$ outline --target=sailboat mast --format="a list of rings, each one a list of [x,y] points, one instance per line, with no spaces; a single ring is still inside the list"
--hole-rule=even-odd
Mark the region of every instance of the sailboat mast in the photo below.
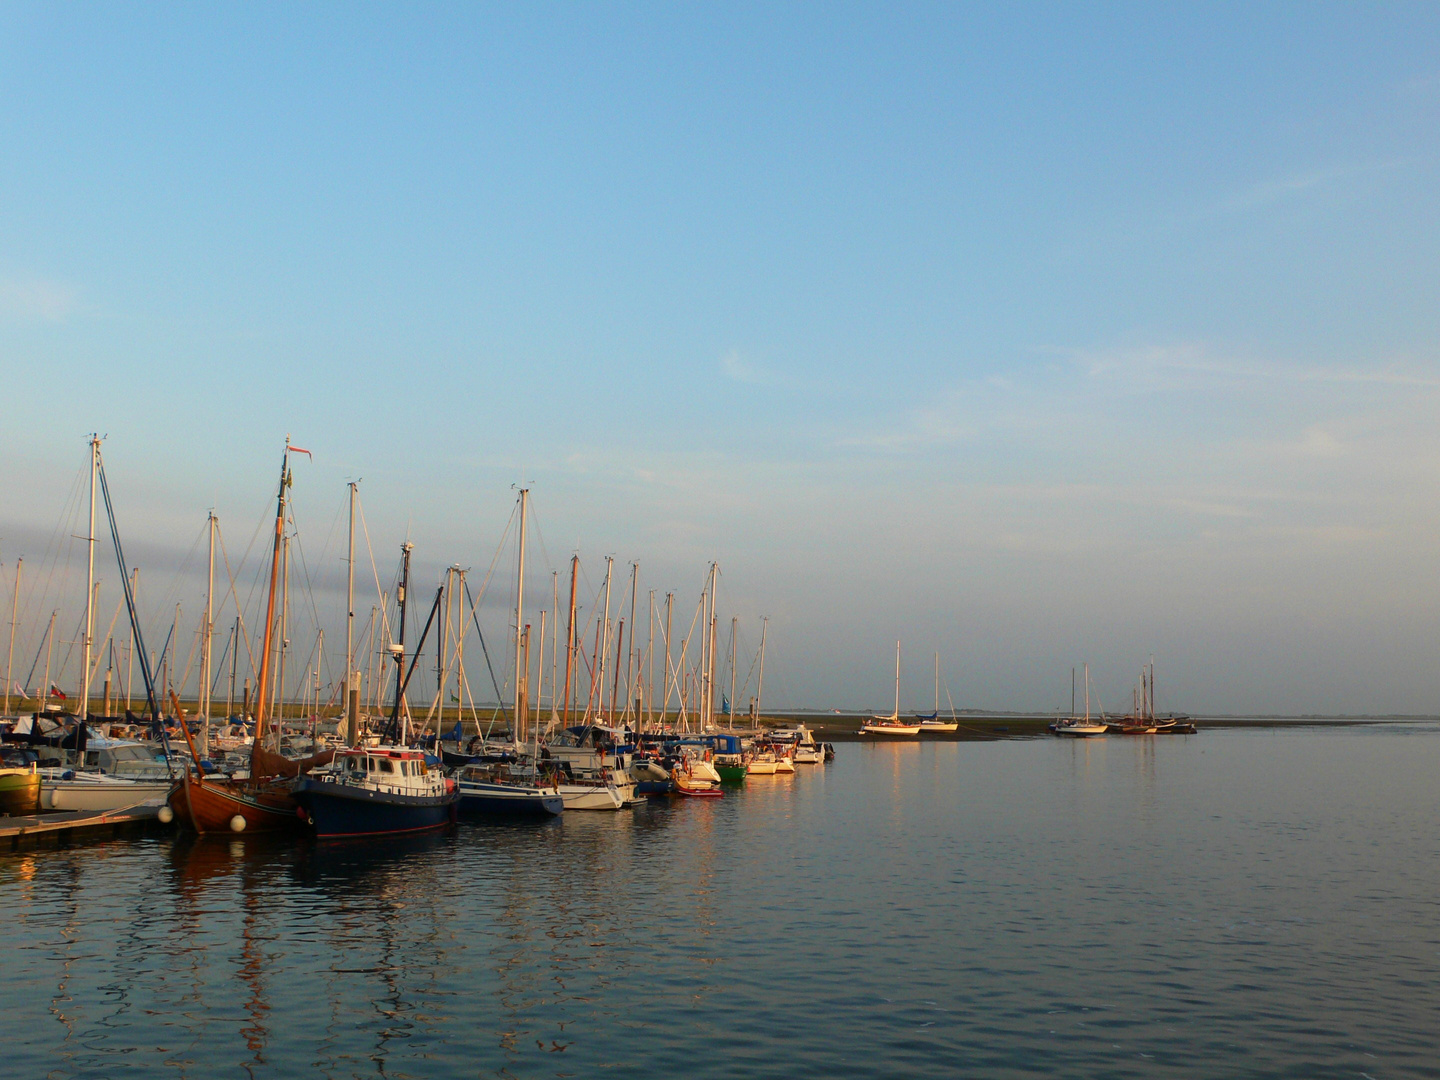
[[[255,744],[260,745],[266,733],[266,708],[271,670],[271,652],[275,614],[276,590],[280,568],[286,493],[289,477],[288,466],[289,440],[287,436],[279,484],[272,553],[272,560],[261,661],[261,668],[258,676],[255,700]]]
[[[934,712],[938,717],[938,686],[939,682],[938,669],[938,652],[936,652],[934,659]]]
[[[731,683],[729,701],[729,712],[728,716],[730,729],[735,730],[736,689],[738,632],[738,617],[732,616],[732,643],[730,663],[731,669]]]
[[[610,640],[609,606],[611,598],[611,586],[613,566],[613,557],[607,556],[606,561],[607,568],[604,589],[604,605],[600,621],[601,648],[597,666],[598,674],[598,697],[594,700],[597,716],[603,708],[603,704]]]
[[[88,570],[85,627],[83,639],[81,692],[79,705],[81,720],[88,718],[94,606],[94,572],[96,479],[98,470],[100,441],[98,434],[92,436],[90,444],[91,471],[90,486],[89,529],[87,547]]]
[[[635,695],[633,691],[634,683],[638,677],[638,673],[632,674],[632,666],[629,659],[638,638],[635,616],[638,587],[638,561],[632,563],[632,581],[631,600],[629,620],[631,640],[631,650],[626,653],[626,685],[627,703],[625,711],[627,715]]]
[[[649,593],[649,611],[648,615],[649,631],[646,658],[648,669],[644,685],[645,709],[645,724],[647,728],[653,727],[653,680],[654,658],[655,602],[655,590],[651,589]]]
[[[709,686],[709,660],[711,644],[710,637],[713,596],[712,583],[708,574],[706,586],[702,596],[702,633],[700,666],[698,714],[697,720],[700,731],[705,730],[708,724]]]
[[[758,727],[761,711],[761,702],[763,690],[763,683],[765,668],[765,652],[768,629],[768,618],[762,618],[762,639],[760,649],[759,669],[757,683],[757,690],[755,702],[755,714],[752,725]]]
[[[541,700],[543,696],[543,672],[545,655],[547,616],[547,612],[543,609],[541,613],[539,637],[539,652],[537,664],[537,687],[534,706],[534,721],[536,725],[537,734],[541,716]]]
[[[895,674],[895,691],[893,716],[898,720],[899,712],[900,668],[900,641],[897,640]]]
[[[1086,709],[1086,721],[1088,724],[1090,717],[1090,699],[1088,669],[1088,662],[1084,666],[1085,699]]]
[[[12,685],[13,669],[13,649],[18,616],[18,594],[20,586],[23,557],[17,559],[14,591],[12,598],[12,617],[10,625],[10,633],[7,654],[7,668],[6,683],[4,695],[4,711],[7,716],[10,711],[10,697]]]
[[[399,612],[398,640],[393,651],[397,665],[396,670],[395,691],[390,722],[387,728],[387,734],[393,739],[399,737],[404,685],[404,654],[405,622],[411,555],[414,545],[407,541],[401,544],[402,558],[402,568],[401,579],[397,591],[397,604]]]
[[[663,676],[664,690],[661,721],[663,726],[666,721],[670,697],[671,673],[671,645],[673,602],[674,593],[666,593],[665,633],[666,655]]]
[[[202,680],[199,712],[202,719],[199,746],[202,756],[208,758],[211,703],[210,695],[213,635],[213,601],[215,533],[216,519],[212,509],[209,518],[207,595],[203,629]]]
[[[47,654],[43,687],[43,695],[39,711],[43,711],[48,704],[51,688],[50,677],[51,661],[53,654],[53,638],[54,626],[58,612],[53,610],[46,634]]]
[[[232,632],[230,648],[232,663],[229,684],[229,690],[227,700],[227,718],[234,716],[234,696],[238,666],[238,656],[240,625],[239,617],[237,616]]]
[[[569,597],[567,633],[566,675],[564,697],[564,710],[561,718],[562,724],[570,724],[573,672],[577,643],[575,627],[579,555],[572,555],[572,573]]]
[[[552,571],[552,607],[553,617],[551,621],[551,649],[552,669],[551,692],[551,711],[552,721],[555,717],[556,711],[558,680],[558,627],[560,623],[558,601],[558,571]]]
[[[523,741],[523,716],[521,710],[522,651],[523,635],[523,604],[526,536],[528,503],[528,489],[521,488],[519,494],[520,501],[516,614],[513,717],[516,728],[512,735],[516,742]]]

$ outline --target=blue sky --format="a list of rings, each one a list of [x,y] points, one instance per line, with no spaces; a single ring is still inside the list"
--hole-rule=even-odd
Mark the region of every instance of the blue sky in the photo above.
[[[135,549],[144,543],[158,581],[173,578],[211,506],[245,540],[262,517],[285,432],[317,454],[297,480],[297,512],[329,531],[349,478],[360,476],[383,577],[407,532],[425,576],[450,563],[488,566],[519,481],[532,482],[550,564],[578,551],[593,579],[605,554],[642,563],[641,585],[694,598],[710,558],[722,565],[722,617],[771,618],[775,704],[858,707],[887,701],[893,640],[906,641],[908,697],[928,694],[928,656],[938,650],[958,704],[1012,709],[1068,704],[1069,667],[1085,661],[1112,707],[1153,652],[1177,707],[1224,711],[1438,711],[1437,479],[1440,17],[1428,6],[790,6],[244,6],[66,7],[8,3],[0,20],[0,374],[7,396],[0,572],[40,563],[93,430],[100,430]],[[35,626],[55,603],[21,594]],[[190,578],[170,589],[198,612]]]

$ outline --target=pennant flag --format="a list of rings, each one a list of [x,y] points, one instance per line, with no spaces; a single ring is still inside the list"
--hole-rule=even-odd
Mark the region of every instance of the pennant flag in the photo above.
[[[50,696],[58,698],[62,700],[66,699],[67,695],[52,683],[50,694]]]
[[[313,462],[313,455],[309,450],[292,445],[288,445],[288,451],[296,453],[303,453],[310,457]]]

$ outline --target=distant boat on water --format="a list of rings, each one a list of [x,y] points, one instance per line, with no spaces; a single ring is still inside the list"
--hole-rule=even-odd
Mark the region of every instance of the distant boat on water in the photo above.
[[[932,714],[917,714],[916,718],[922,732],[955,732],[958,728],[958,723],[954,717],[953,702],[951,704],[952,717],[948,720],[939,719],[938,701],[939,673],[937,652],[934,657],[934,702]],[[947,683],[947,696],[949,692]]]
[[[900,668],[900,642],[897,640],[896,651],[894,710],[887,716],[874,715],[861,728],[863,734],[882,736],[917,736],[922,728],[919,722],[911,723],[901,720],[899,714]]]
[[[1085,693],[1085,714],[1083,718],[1074,715],[1074,672],[1072,668],[1072,716],[1055,720],[1049,728],[1057,735],[1074,738],[1091,737],[1106,734],[1111,728],[1104,720],[1094,721],[1091,717],[1088,669],[1088,662],[1084,667]]]

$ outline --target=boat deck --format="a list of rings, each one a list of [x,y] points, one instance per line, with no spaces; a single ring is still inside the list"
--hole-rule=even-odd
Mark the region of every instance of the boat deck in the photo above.
[[[13,816],[0,816],[0,852],[15,851],[44,846],[64,846],[74,839],[101,840],[114,838],[139,828],[147,827],[156,821],[161,804],[149,805],[142,804],[116,811],[63,811]]]

